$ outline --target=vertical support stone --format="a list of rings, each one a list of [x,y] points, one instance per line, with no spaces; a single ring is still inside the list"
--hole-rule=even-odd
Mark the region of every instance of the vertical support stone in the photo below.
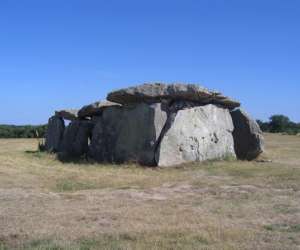
[[[256,121],[251,118],[248,114],[240,109],[238,109],[231,112],[232,119],[234,124],[234,129],[233,134],[235,146],[235,151],[238,159],[245,160],[252,160],[258,157],[264,150],[264,140],[262,132],[259,126]]]
[[[47,131],[46,136],[45,146],[47,151],[50,152],[59,152],[61,145],[65,128],[65,124],[63,119],[57,116],[51,116],[53,117],[49,118]]]
[[[72,157],[80,157],[84,155],[88,152],[89,144],[89,138],[91,134],[93,128],[93,124],[91,121],[83,120],[73,120],[66,128],[64,134],[61,148],[61,152],[63,156]]]

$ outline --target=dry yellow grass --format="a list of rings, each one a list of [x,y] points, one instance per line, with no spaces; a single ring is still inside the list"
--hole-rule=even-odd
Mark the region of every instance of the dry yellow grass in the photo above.
[[[54,156],[36,152],[37,142],[33,140],[0,140],[0,249],[300,249],[300,138],[296,136],[273,135],[267,134],[267,151],[264,157],[273,161],[268,163],[234,161],[208,162],[201,164],[188,164],[174,169],[150,169],[137,166],[61,163]]]

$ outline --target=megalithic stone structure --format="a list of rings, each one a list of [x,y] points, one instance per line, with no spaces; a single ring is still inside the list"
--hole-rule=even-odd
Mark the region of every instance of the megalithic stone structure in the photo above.
[[[149,166],[167,167],[189,162],[223,159],[228,157],[246,160],[252,160],[259,156],[263,151],[264,140],[258,124],[245,113],[239,109],[240,103],[215,91],[211,91],[198,85],[192,84],[173,84],[151,83],[119,90],[109,93],[106,101],[101,101],[85,106],[78,111],[59,111],[49,121],[49,132],[46,139],[46,145],[56,145],[47,147],[47,150],[58,152],[75,157],[80,157],[84,156],[99,162],[112,163],[121,163],[134,162]],[[63,119],[70,119],[71,123],[64,129]],[[61,125],[60,129],[55,129],[54,122]]]

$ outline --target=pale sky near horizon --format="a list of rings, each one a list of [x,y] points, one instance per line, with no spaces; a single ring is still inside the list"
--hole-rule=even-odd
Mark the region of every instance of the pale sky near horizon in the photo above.
[[[294,0],[281,1],[276,0],[110,0],[0,0],[0,124],[44,124],[55,109],[70,108],[79,108],[83,105],[105,98],[107,93],[112,90],[145,82],[179,82],[198,83],[210,89],[218,90],[229,96],[241,101],[244,109],[257,119],[267,120],[272,114],[285,114],[293,120],[300,123],[300,1]]]

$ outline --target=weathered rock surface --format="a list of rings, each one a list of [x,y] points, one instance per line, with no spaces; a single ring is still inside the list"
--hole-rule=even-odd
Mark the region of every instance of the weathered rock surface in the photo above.
[[[231,112],[232,119],[234,124],[234,129],[233,134],[235,146],[235,151],[238,158],[242,160],[252,160],[258,157],[264,150],[264,140],[262,132],[259,126],[256,121],[251,118],[248,114],[240,109],[238,109]]]
[[[120,163],[127,162],[137,162],[144,165],[155,165],[155,151],[159,137],[167,119],[167,112],[163,108],[161,103],[151,104],[140,103],[130,107],[125,107],[121,108],[117,107],[111,107],[104,110],[102,116],[98,121],[93,131],[92,140],[90,148],[90,156],[99,161]]]
[[[100,102],[96,102],[89,105],[87,105],[81,108],[78,113],[79,118],[83,118],[88,117],[97,116],[101,115],[104,109],[109,107],[116,106],[120,106],[120,104],[115,103],[108,101],[98,101]]]
[[[165,167],[176,165],[188,162],[203,161],[213,159],[220,159],[228,157],[235,157],[233,137],[232,135],[233,127],[232,119],[228,110],[212,105],[207,105],[181,110],[169,116],[168,127],[161,139],[161,141],[156,153],[156,161],[158,166]]]
[[[62,141],[65,128],[65,125],[63,119],[59,117],[55,116],[54,116],[50,118],[48,122],[48,126],[46,135],[45,146],[47,151],[50,152],[58,152],[60,149],[61,143]]]
[[[64,133],[63,138],[62,144],[60,152],[65,156],[75,157],[79,157],[87,153],[88,151],[89,143],[89,139],[91,135],[93,127],[94,124],[90,121],[79,120],[75,120],[70,123],[66,128]]]
[[[190,84],[172,84],[168,85],[160,83],[155,83],[153,84],[146,84],[119,90],[110,93],[107,98],[108,100],[116,103],[125,104],[144,102],[147,103],[155,103],[165,99],[172,100],[183,100],[187,101],[196,102],[202,105],[211,104],[216,104],[225,107],[229,109],[233,109],[240,106],[240,103],[229,98],[224,96],[217,92],[212,92],[198,85]]]
[[[67,110],[56,111],[55,114],[55,115],[63,119],[72,121],[78,118],[78,110],[74,109],[69,109]]]

